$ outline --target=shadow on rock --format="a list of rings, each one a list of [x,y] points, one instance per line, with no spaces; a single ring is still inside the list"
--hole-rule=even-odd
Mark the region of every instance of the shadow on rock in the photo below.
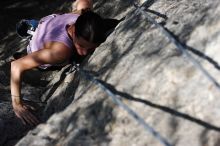
[[[73,119],[71,120],[73,125],[74,125],[74,129],[68,134],[68,142],[64,144],[69,146],[74,145],[79,145],[83,146],[94,145],[98,145],[105,144],[105,145],[111,141],[111,139],[108,135],[109,131],[110,132],[111,128],[115,121],[115,117],[113,115],[113,107],[111,103],[106,102],[106,100],[102,99],[101,99],[92,104],[84,109],[79,109],[76,114],[72,117]]]

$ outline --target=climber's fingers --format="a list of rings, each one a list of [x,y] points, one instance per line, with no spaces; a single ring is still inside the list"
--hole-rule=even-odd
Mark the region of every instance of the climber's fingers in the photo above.
[[[35,117],[37,116],[35,116],[29,111],[27,106],[25,104],[24,109],[25,109],[23,113],[22,112],[22,117],[26,122],[27,123],[31,125],[36,125],[40,123],[38,119]]]
[[[16,105],[18,106],[14,106],[14,111],[16,115],[20,120],[21,118],[22,123],[26,125],[26,124],[35,125],[39,124],[40,123],[38,119],[29,111],[27,106],[25,105]]]

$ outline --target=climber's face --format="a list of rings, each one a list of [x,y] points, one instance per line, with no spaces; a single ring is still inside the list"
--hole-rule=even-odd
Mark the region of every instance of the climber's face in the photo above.
[[[72,34],[73,44],[75,47],[78,54],[82,56],[87,55],[89,52],[94,51],[94,49],[99,45],[91,42],[89,42],[81,37],[77,37],[75,34],[75,27],[73,26],[72,30]]]
[[[94,50],[98,45],[87,41],[81,37],[79,37],[79,38],[75,36],[73,40],[74,40],[73,42],[78,54],[81,55],[86,55],[90,52]]]

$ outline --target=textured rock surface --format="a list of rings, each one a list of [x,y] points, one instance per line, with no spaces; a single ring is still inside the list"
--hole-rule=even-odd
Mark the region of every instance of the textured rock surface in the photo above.
[[[85,63],[84,69],[87,70],[101,80],[117,94],[121,96],[124,102],[143,117],[147,123],[153,127],[173,145],[178,146],[192,145],[193,146],[220,146],[220,127],[219,122],[220,114],[219,101],[220,90],[215,86],[197,69],[193,66],[191,62],[178,51],[156,27],[147,21],[143,15],[135,13],[134,8],[129,1],[124,2],[118,1],[98,1],[94,6],[100,13],[104,13],[108,16],[115,16],[120,19],[124,16],[128,16],[126,18],[109,37],[94,53]],[[48,146],[61,145],[65,146],[80,145],[100,145],[123,146],[132,145],[143,146],[147,145],[160,146],[161,144],[153,137],[148,133],[124,111],[112,102],[108,95],[99,88],[86,80],[78,73],[65,74],[69,69],[68,65],[59,72],[51,75],[53,79],[46,87],[47,91],[41,96],[42,101],[48,99],[43,118],[47,121],[29,132],[25,137],[16,144],[20,146],[28,145],[33,146]],[[189,52],[208,70],[208,72],[220,82],[219,73],[219,69],[220,59],[219,55],[220,29],[220,1],[215,1],[199,0],[195,1],[185,0],[174,1],[160,0],[152,1],[148,4],[148,10],[149,14],[180,40],[185,45],[194,50]],[[4,87],[4,91],[9,88],[1,82],[0,87]],[[0,121],[0,128],[4,126],[4,121]],[[204,57],[205,54],[211,58]]]

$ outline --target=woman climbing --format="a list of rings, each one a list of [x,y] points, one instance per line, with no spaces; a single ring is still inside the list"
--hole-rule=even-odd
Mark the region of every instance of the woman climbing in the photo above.
[[[91,0],[76,0],[76,13],[69,13],[60,15],[54,14],[55,15],[50,15],[41,19],[37,28],[34,33],[30,42],[27,48],[28,55],[16,60],[11,63],[11,89],[12,105],[15,113],[17,117],[21,119],[24,124],[28,124],[35,125],[39,123],[39,121],[30,111],[28,106],[22,102],[21,93],[21,78],[24,72],[33,68],[38,67],[44,69],[56,65],[64,64],[68,64],[69,60],[73,60],[79,58],[88,54],[93,51],[97,47],[105,40],[106,25],[103,23],[111,21],[106,21],[97,14],[91,11],[92,7],[92,3]],[[117,24],[114,20],[113,25]],[[85,12],[83,11],[88,10]]]

